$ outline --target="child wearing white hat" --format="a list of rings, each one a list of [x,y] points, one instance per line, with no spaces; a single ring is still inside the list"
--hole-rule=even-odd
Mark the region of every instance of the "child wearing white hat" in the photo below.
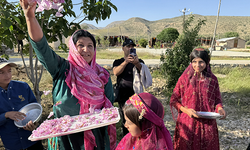
[[[14,121],[22,120],[25,118],[25,114],[18,111],[22,108],[22,107],[30,103],[37,102],[35,97],[32,91],[27,83],[19,81],[11,80],[12,78],[11,67],[15,67],[17,65],[3,58],[0,58],[0,136],[4,145],[5,149],[10,150],[18,150],[22,149],[33,150],[43,150],[43,145],[42,147],[41,141],[37,142],[33,142],[28,140],[28,138],[36,127],[32,121],[28,122],[23,128],[19,128],[15,126]]]

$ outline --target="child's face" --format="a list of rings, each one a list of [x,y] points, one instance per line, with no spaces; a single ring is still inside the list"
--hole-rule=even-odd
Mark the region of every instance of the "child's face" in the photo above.
[[[141,131],[139,127],[131,121],[128,119],[126,115],[124,115],[126,121],[124,125],[126,127],[133,137],[139,137],[141,135]]]
[[[205,61],[200,58],[196,57],[198,58],[194,58],[192,61],[192,66],[195,71],[199,73],[203,71],[206,67],[206,65]]]
[[[7,65],[1,69],[0,70],[0,87],[5,88],[7,88],[9,83],[10,83],[12,75],[11,72],[11,67],[8,65]]]

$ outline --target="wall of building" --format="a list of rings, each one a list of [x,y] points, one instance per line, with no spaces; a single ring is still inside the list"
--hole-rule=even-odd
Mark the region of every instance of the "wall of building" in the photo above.
[[[237,48],[245,48],[245,44],[246,42],[244,40],[240,39],[238,39],[238,44]]]

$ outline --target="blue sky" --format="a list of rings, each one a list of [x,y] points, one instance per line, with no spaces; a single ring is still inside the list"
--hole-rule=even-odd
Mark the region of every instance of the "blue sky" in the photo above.
[[[92,24],[97,27],[104,27],[113,22],[113,21],[117,21],[126,20],[133,17],[139,17],[151,21],[161,20],[161,19],[177,17],[183,15],[180,11],[184,8],[191,9],[187,14],[193,13],[194,14],[198,14],[206,16],[217,16],[218,7],[219,3],[219,0],[110,0],[119,9],[116,13],[113,9],[110,19],[103,20],[96,24],[95,21],[84,21],[84,23]],[[221,0],[220,16],[250,16],[250,0]],[[75,8],[76,15],[80,13],[79,9]],[[73,4],[77,2],[76,0],[73,0]],[[67,19],[70,21],[71,19]]]
[[[115,21],[127,20],[133,17],[139,17],[151,21],[161,20],[161,19],[177,17],[182,15],[181,10],[185,8],[191,10],[185,14],[190,14],[191,11],[194,14],[198,14],[206,16],[217,16],[218,7],[219,3],[219,0],[110,0],[118,9],[118,11],[112,10],[112,13],[109,19],[99,21],[97,25],[95,21],[84,21],[84,23],[92,24],[97,27],[104,27],[111,23]],[[221,0],[220,16],[250,16],[250,0]],[[76,15],[80,13],[80,6],[74,6],[73,10],[75,11]],[[78,3],[83,0],[72,0],[74,4]],[[12,2],[18,2],[18,0],[6,0]],[[72,21],[74,19],[67,17],[68,21]],[[76,22],[80,22],[80,19],[75,21]]]

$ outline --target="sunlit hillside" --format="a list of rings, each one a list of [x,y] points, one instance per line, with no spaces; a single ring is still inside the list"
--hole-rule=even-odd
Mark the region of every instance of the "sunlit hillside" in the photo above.
[[[182,32],[182,28],[183,16],[172,18],[171,18],[154,21],[149,21],[142,18],[131,18],[127,20],[123,21],[114,21],[116,22],[110,24],[105,27],[100,29],[95,29],[91,28],[87,29],[92,33],[96,35],[106,36],[109,35],[111,36],[116,35],[123,35],[131,37],[138,37],[138,38],[142,37],[146,38],[150,37],[154,37],[160,33],[164,28],[168,28],[170,27],[175,28],[180,32]],[[244,39],[245,37],[250,35],[250,17],[232,16],[220,16],[219,19],[217,30],[217,38],[222,38],[224,33],[229,31],[238,32],[240,36],[240,37]],[[192,23],[197,23],[198,18],[199,19],[206,19],[206,25],[202,26],[201,30],[199,34],[202,36],[207,37],[211,37],[213,34],[216,20],[216,16],[207,16],[195,15],[195,21]],[[187,20],[188,16],[186,16]]]

